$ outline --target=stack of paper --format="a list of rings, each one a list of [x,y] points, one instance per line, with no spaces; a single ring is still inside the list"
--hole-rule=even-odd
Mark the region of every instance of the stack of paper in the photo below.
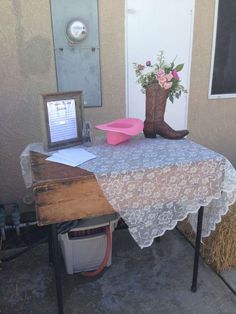
[[[51,155],[51,156],[46,159],[53,162],[55,162],[60,163],[71,166],[75,167],[91,159],[95,158],[97,157],[93,154],[89,152],[84,149],[76,147],[73,147],[71,148],[59,150]]]

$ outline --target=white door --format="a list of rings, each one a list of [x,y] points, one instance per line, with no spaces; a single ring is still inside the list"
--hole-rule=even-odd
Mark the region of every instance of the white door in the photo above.
[[[133,62],[144,63],[148,60],[155,61],[157,53],[161,50],[165,51],[166,61],[172,61],[177,55],[176,63],[184,63],[184,69],[179,73],[183,85],[188,91],[190,72],[193,27],[194,7],[195,0],[126,0],[126,94],[126,98],[127,104],[126,108],[128,117],[136,117],[144,120],[145,116],[145,97],[140,90],[140,85],[137,84],[133,66]],[[176,130],[186,128],[187,124],[188,94],[183,94],[179,100],[175,99],[173,104],[168,100],[165,118],[166,122]]]

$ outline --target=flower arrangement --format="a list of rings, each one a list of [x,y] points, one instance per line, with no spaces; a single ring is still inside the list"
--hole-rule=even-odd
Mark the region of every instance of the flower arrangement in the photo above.
[[[149,61],[146,61],[146,65],[134,63],[135,72],[137,77],[137,81],[142,87],[142,91],[143,93],[149,84],[158,83],[163,89],[169,90],[168,97],[173,104],[175,96],[178,100],[182,93],[188,93],[181,84],[180,78],[178,74],[183,68],[184,64],[175,65],[175,59],[169,64],[165,62],[164,52],[160,50],[160,52],[157,56],[157,63],[153,64]]]

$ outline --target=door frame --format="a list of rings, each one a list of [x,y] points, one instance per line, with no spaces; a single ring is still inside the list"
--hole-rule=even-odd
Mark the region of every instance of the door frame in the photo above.
[[[125,22],[124,20],[125,26],[125,77],[125,114],[127,118],[129,115],[129,86],[128,55],[128,1],[130,0],[125,0],[125,4],[124,6],[125,12],[124,17],[125,15]],[[190,15],[191,13],[190,38],[189,52],[188,67],[188,82],[186,88],[188,92],[186,96],[186,102],[187,102],[186,106],[185,119],[184,117],[186,127],[187,127],[188,121],[189,98],[190,89],[191,69],[192,62],[193,42],[194,23],[195,15],[195,8],[196,0],[192,0],[193,2],[193,10],[192,8]]]

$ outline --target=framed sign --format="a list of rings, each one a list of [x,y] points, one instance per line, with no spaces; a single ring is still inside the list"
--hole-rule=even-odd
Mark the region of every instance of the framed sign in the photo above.
[[[51,150],[59,148],[67,147],[83,143],[82,142],[83,112],[83,108],[82,91],[74,91],[72,92],[66,92],[50,94],[42,95],[44,108],[45,136],[45,145],[47,150]]]

